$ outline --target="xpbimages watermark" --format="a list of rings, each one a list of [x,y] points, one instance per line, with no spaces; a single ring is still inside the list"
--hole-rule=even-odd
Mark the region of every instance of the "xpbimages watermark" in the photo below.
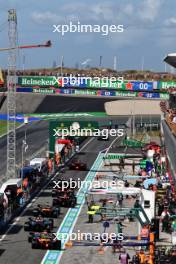
[[[67,24],[63,24],[53,25],[53,33],[57,33],[56,32],[62,35],[63,37],[65,34],[66,33],[76,33],[74,32],[83,33],[99,33],[104,36],[106,36],[110,33],[122,33],[124,30],[124,25],[109,25],[105,24],[101,25],[95,24],[94,25],[90,24],[81,24],[80,20],[74,23],[71,21]]]
[[[80,76],[80,74],[79,74],[76,76],[75,76],[71,74],[69,76],[59,77],[58,79],[55,77],[56,82],[60,84],[60,86],[65,87],[71,86],[88,85],[91,87],[100,87],[105,88],[109,87],[116,88],[120,88],[124,81],[124,79],[122,76],[116,77],[110,76],[112,77],[105,76],[101,77],[95,76],[94,77],[88,76]]]
[[[124,181],[121,180],[117,181],[109,181],[105,180],[101,181],[96,180],[94,181],[83,181],[79,178],[76,180],[75,180],[71,178],[70,179],[66,181],[66,180],[53,181],[54,184],[53,189],[59,189],[63,191],[68,188],[73,189],[77,189],[75,188],[82,189],[88,189],[97,188],[110,189],[115,187],[122,188],[124,187]]]
[[[76,234],[76,231],[75,233],[73,232],[69,234],[70,233],[63,233],[55,234],[55,238],[60,240],[69,241],[95,241],[107,243],[110,242],[110,243],[114,241],[122,241],[124,240],[124,236],[123,233],[98,233],[84,232],[80,232],[80,230],[78,230]]]
[[[70,126],[69,128],[62,128],[64,129],[59,128],[57,129],[53,129],[54,134],[52,135],[55,137],[57,136],[60,137],[64,138],[68,136],[76,137],[74,136],[83,137],[81,136],[90,137],[88,136],[95,137],[102,137],[102,139],[108,139],[109,136],[116,137],[122,137],[124,134],[124,130],[122,129],[103,129],[101,130],[96,128],[92,129],[86,128],[76,128],[75,130],[76,123],[75,121],[74,126]]]

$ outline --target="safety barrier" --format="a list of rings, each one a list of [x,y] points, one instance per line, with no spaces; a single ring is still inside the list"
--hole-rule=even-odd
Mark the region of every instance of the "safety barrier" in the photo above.
[[[135,147],[133,148],[137,147],[135,148],[142,147],[146,144],[145,143],[134,139],[127,139],[123,140],[123,143],[122,144],[129,147]]]
[[[173,123],[169,116],[166,116],[166,121],[171,131],[174,135],[175,137],[176,135],[176,123]]]

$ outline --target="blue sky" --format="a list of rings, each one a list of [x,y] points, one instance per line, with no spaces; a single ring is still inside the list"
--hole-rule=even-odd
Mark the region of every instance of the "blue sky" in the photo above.
[[[33,44],[43,43],[47,40],[51,40],[53,44],[52,49],[42,49],[19,51],[18,56],[18,66],[22,68],[22,61],[23,53],[25,56],[25,67],[48,67],[52,66],[54,59],[59,66],[62,56],[64,56],[64,65],[70,67],[74,67],[76,63],[81,63],[87,59],[90,59],[89,66],[98,66],[99,62],[99,57],[103,55],[102,62],[102,66],[113,68],[113,57],[117,56],[117,69],[121,70],[130,69],[141,69],[142,61],[144,61],[144,69],[159,71],[164,71],[163,57],[168,53],[176,51],[175,41],[176,43],[176,17],[175,13],[176,7],[176,1],[172,0],[96,0],[33,0],[0,0],[0,47],[8,47],[8,24],[4,25],[7,20],[7,11],[11,8],[16,8],[18,19],[18,38],[19,44]],[[57,33],[53,33],[53,24],[65,24],[71,21],[78,21],[82,24],[116,25],[120,24],[124,25],[124,33],[112,33],[107,36],[103,36],[99,33],[67,33],[64,37]],[[0,67],[7,67],[7,53],[0,52]]]

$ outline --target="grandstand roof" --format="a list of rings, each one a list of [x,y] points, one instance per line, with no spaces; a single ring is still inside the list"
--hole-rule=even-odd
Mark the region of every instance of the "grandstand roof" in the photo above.
[[[164,61],[175,68],[176,68],[176,53],[171,53],[167,55],[164,59]]]

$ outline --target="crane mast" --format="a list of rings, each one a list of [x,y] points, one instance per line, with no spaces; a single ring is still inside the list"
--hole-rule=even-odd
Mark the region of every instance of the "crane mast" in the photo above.
[[[6,181],[10,178],[16,178],[16,61],[17,33],[17,19],[16,10],[11,8],[8,12],[8,25],[9,47],[10,47],[8,55],[8,66],[7,87],[7,162]]]
[[[8,64],[7,87],[7,164],[6,175],[2,180],[1,178],[1,183],[11,178],[16,178],[16,122],[16,85],[17,81],[16,70],[17,50],[20,49],[43,48],[47,48],[53,46],[50,40],[43,44],[37,44],[17,46],[17,17],[15,8],[8,10],[8,31],[9,43],[9,47],[5,48],[0,48],[0,52],[3,51],[8,51]]]

